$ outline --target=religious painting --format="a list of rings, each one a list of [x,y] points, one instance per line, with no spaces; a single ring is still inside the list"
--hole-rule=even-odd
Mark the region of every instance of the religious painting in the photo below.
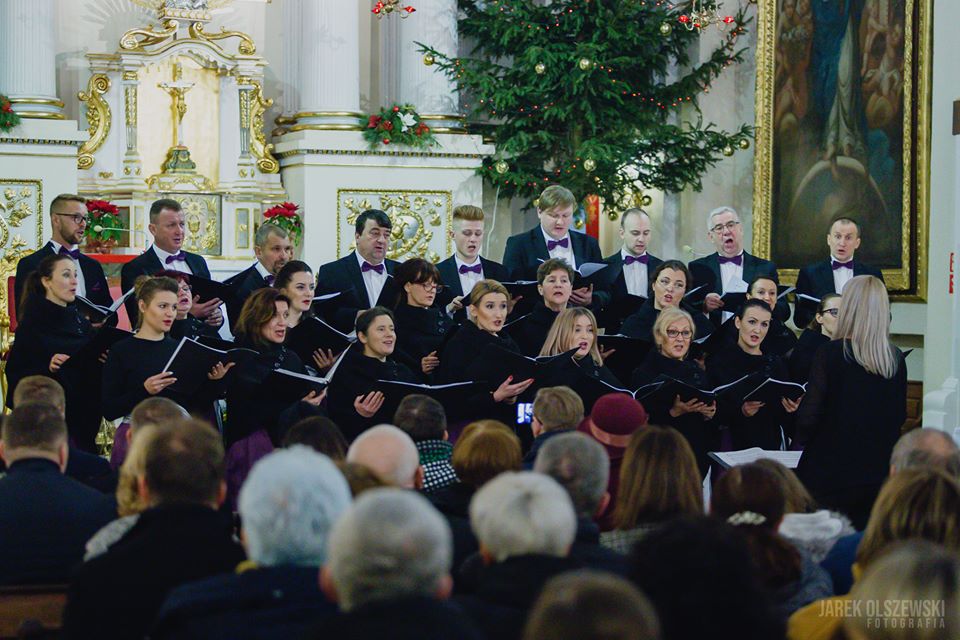
[[[926,240],[930,69],[930,0],[764,0],[760,5],[757,64],[757,149],[754,200],[754,251],[775,261],[786,281],[793,281],[799,268],[828,257],[826,238],[831,220],[848,216],[860,222],[863,237],[856,259],[881,268],[890,290],[909,296],[923,296]]]

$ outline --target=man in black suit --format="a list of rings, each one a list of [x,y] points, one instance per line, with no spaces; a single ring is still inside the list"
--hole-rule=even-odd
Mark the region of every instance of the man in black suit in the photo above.
[[[649,297],[649,278],[662,260],[648,253],[648,248],[651,237],[651,222],[649,216],[640,208],[630,208],[622,214],[620,222],[620,237],[622,241],[622,247],[620,251],[604,259],[609,266],[602,272],[604,286],[602,290],[596,291],[594,295],[598,300],[602,309],[600,322],[608,334],[617,333],[624,318],[637,310],[644,299]]]
[[[60,410],[52,405],[36,403],[19,404],[4,420],[0,442],[0,453],[8,467],[7,474],[0,479],[0,565],[0,584],[65,583],[74,565],[82,560],[87,539],[116,517],[115,505],[109,497],[64,475],[68,459],[67,429]]]
[[[14,289],[14,301],[19,303],[22,289],[28,275],[36,269],[42,259],[49,255],[58,254],[69,255],[78,265],[78,283],[77,294],[98,305],[109,307],[113,302],[102,267],[99,262],[81,253],[78,247],[83,238],[88,220],[85,199],[81,196],[69,194],[60,194],[53,199],[50,208],[50,217],[52,233],[50,241],[36,251],[21,259],[17,265]]]
[[[210,271],[202,256],[182,250],[182,246],[185,235],[185,217],[179,202],[172,199],[160,199],[151,204],[148,228],[154,240],[153,245],[122,267],[121,274],[122,291],[126,291],[133,287],[137,278],[142,275],[152,276],[163,270],[175,270],[209,279]],[[216,298],[200,303],[199,296],[195,296],[194,304],[190,311],[191,315],[204,320],[209,326],[219,327],[224,320],[220,307],[222,300]],[[131,296],[124,302],[132,326],[137,327],[138,308],[135,296]]]
[[[452,227],[449,233],[455,244],[455,253],[437,265],[443,287],[442,293],[438,298],[440,304],[447,308],[451,304],[461,320],[465,318],[464,308],[470,302],[462,300],[466,295],[467,299],[475,283],[486,278],[503,282],[509,280],[509,274],[503,265],[480,256],[484,231],[484,213],[481,208],[470,205],[461,205],[454,209],[452,217]]]
[[[384,211],[371,209],[363,212],[356,218],[355,231],[356,251],[333,262],[323,265],[318,269],[316,295],[340,292],[339,296],[332,300],[326,318],[333,326],[344,333],[354,331],[357,314],[362,311],[378,305],[393,307],[396,290],[391,284],[393,271],[399,263],[386,258],[389,245],[392,222]]]
[[[174,587],[234,569],[244,558],[243,549],[234,541],[230,516],[217,510],[226,495],[224,451],[220,434],[207,423],[197,420],[183,420],[156,426],[145,452],[144,473],[139,482],[139,496],[148,507],[129,531],[103,554],[88,561],[76,571],[71,582],[63,620],[65,638],[142,638],[147,635],[167,594]]]
[[[551,258],[563,259],[575,269],[586,262],[597,263],[602,262],[602,255],[597,240],[585,234],[568,232],[577,201],[569,190],[559,185],[552,185],[542,192],[538,202],[537,211],[540,224],[532,230],[512,236],[507,240],[503,263],[514,280],[536,280],[537,270],[541,262]],[[593,290],[592,286],[575,289],[570,299],[571,303],[581,306],[591,306]]]
[[[731,291],[746,290],[742,283],[748,284],[761,274],[769,276],[774,282],[779,282],[776,267],[773,262],[754,256],[743,250],[743,229],[737,213],[732,207],[724,206],[712,211],[708,216],[708,238],[716,245],[717,252],[693,261],[688,265],[695,281],[687,290],[703,285],[708,292],[704,300],[703,310],[710,315],[715,324],[727,320],[737,309],[725,309],[721,296]],[[780,298],[773,313],[783,322],[789,317],[789,306]]]
[[[843,286],[854,276],[869,275],[884,280],[880,269],[855,260],[854,255],[861,243],[860,225],[853,218],[841,217],[833,221],[828,232],[827,241],[831,256],[829,260],[825,260],[803,267],[799,272],[796,288],[796,295],[803,294],[818,299],[830,293],[842,293]],[[816,303],[798,300],[794,314],[794,321],[797,327],[802,328],[808,325],[816,313]]]
[[[232,295],[226,302],[228,318],[232,332],[238,319],[245,300],[255,291],[261,288],[273,286],[276,277],[285,264],[293,258],[293,249],[287,230],[273,224],[265,223],[257,229],[254,246],[256,261],[253,265],[223,282],[232,288]]]

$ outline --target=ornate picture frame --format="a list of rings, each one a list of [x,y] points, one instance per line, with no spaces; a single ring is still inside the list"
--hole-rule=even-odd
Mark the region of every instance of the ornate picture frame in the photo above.
[[[901,301],[924,301],[926,294],[932,33],[932,0],[759,0],[756,93],[756,145],[753,204],[753,252],[777,262],[782,282],[794,284],[800,267],[829,257],[826,239],[830,219],[849,215],[861,224],[863,241],[856,258],[881,267],[888,289]]]

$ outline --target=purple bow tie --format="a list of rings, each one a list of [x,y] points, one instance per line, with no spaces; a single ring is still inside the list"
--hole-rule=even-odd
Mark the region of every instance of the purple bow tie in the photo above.
[[[186,262],[186,256],[182,251],[177,253],[169,256],[165,258],[165,263],[169,265],[174,262],[179,261]]]
[[[569,237],[562,238],[564,239],[553,241],[555,240],[548,240],[547,245],[548,251],[552,251],[559,246],[565,248],[569,248]]]
[[[624,258],[624,265],[630,265],[636,262],[644,264],[648,264],[649,260],[649,256],[646,254],[637,257],[629,255]]]
[[[364,261],[361,268],[362,272],[374,271],[378,274],[383,274],[384,270],[384,266],[382,263],[377,265],[373,265],[365,261]]]
[[[474,266],[461,265],[459,268],[459,273],[461,274],[474,273],[478,275],[482,275],[482,264],[478,261]]]
[[[275,280],[275,276],[271,274],[269,274],[263,277],[268,287],[272,287],[274,284]]]
[[[836,270],[844,268],[853,269],[853,265],[852,260],[847,262],[843,263],[833,260],[832,263],[832,269],[836,271]]]
[[[726,257],[718,255],[719,264],[732,263],[739,266],[742,265],[743,258],[742,253],[738,255],[733,257]]]
[[[70,250],[65,248],[61,246],[58,252],[59,255],[71,257],[74,260],[79,260],[81,253],[79,249]]]

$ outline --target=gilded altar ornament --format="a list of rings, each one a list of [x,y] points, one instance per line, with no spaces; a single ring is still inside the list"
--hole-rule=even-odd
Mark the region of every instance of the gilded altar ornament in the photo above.
[[[272,153],[275,145],[266,142],[264,131],[264,112],[273,105],[273,99],[264,98],[260,83],[252,82],[253,88],[250,103],[250,113],[249,124],[251,132],[250,141],[250,151],[257,159],[256,163],[261,172],[267,174],[279,172],[279,163]]]
[[[95,163],[94,153],[103,145],[110,130],[112,119],[110,106],[102,96],[110,89],[111,83],[109,77],[104,74],[94,74],[89,80],[87,90],[78,92],[78,99],[87,104],[86,117],[87,117],[89,138],[79,149],[77,163],[78,169],[90,169]]]
[[[242,55],[255,55],[256,51],[256,47],[252,38],[248,35],[242,32],[236,31],[229,31],[222,27],[220,33],[208,34],[204,31],[203,23],[199,22],[194,22],[189,26],[188,31],[191,37],[208,42],[218,49],[223,50],[215,41],[231,38],[237,38],[241,41],[238,46],[238,52]]]
[[[144,46],[156,45],[165,43],[175,37],[179,27],[179,21],[172,19],[167,19],[162,23],[163,28],[157,32],[154,27],[146,28],[139,28],[131,29],[124,33],[120,41],[120,45],[121,49],[132,51],[135,50],[143,50]]]
[[[430,250],[430,243],[435,239],[435,232],[429,227],[441,227],[445,218],[450,225],[452,214],[452,192],[389,190],[368,192],[340,189],[338,193],[337,232],[338,245],[337,252],[340,256],[340,226],[342,218],[352,227],[360,213],[366,209],[377,208],[386,212],[392,223],[390,248],[386,256],[392,259],[402,259],[413,256],[426,257],[438,254]],[[363,195],[370,192],[379,202]],[[443,251],[450,252],[449,238]],[[354,197],[342,197],[346,193],[352,193]],[[341,208],[347,209],[343,217],[340,212]]]

